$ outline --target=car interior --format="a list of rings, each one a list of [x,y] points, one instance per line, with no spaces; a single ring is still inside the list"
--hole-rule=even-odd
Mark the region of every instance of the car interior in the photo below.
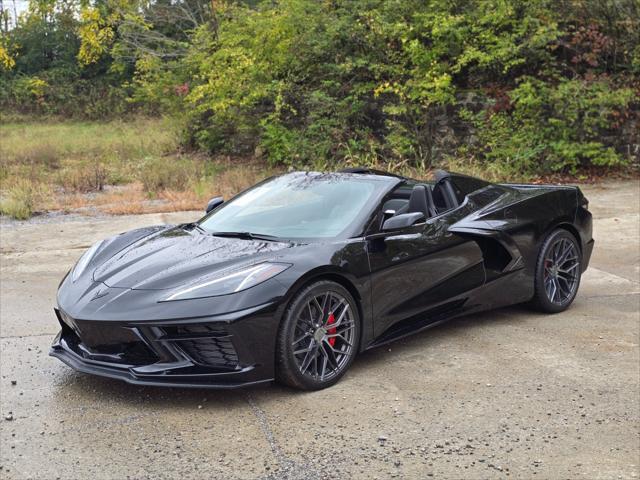
[[[423,213],[426,218],[431,218],[457,207],[464,201],[464,194],[455,187],[446,172],[440,171],[435,171],[435,184],[423,183],[412,185],[402,185],[394,191],[391,198],[384,203],[383,210],[386,218],[407,213]]]

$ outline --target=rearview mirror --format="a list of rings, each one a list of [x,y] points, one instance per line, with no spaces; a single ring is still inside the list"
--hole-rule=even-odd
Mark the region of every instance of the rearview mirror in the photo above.
[[[208,213],[223,203],[224,203],[224,201],[223,197],[219,196],[215,197],[213,197],[208,203],[206,209],[206,213]]]
[[[426,217],[423,213],[417,212],[407,213],[394,216],[385,221],[382,227],[382,231],[391,231],[400,230],[411,226],[421,221],[424,221]]]

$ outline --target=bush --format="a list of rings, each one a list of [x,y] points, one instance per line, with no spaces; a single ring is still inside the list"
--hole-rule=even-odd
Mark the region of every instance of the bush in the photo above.
[[[0,107],[10,111],[23,114],[48,115],[93,119],[105,119],[117,117],[133,110],[132,106],[127,100],[127,91],[120,86],[104,78],[96,79],[84,79],[80,77],[79,72],[52,70],[41,73],[37,76],[28,76],[18,75],[12,79],[0,78]]]
[[[588,165],[616,166],[622,162],[615,149],[622,134],[613,128],[614,117],[632,124],[639,106],[629,100],[630,88],[637,91],[640,68],[640,13],[637,0],[516,0],[456,2],[445,0],[306,0],[194,2],[185,0],[143,2],[55,0],[30,3],[30,9],[0,39],[0,110],[92,118],[118,117],[136,110],[149,114],[166,113],[184,124],[183,145],[216,154],[263,157],[270,165],[332,166],[338,163],[403,164],[424,170],[457,150],[495,170],[544,174],[555,171],[574,171]],[[467,93],[496,99],[494,107],[469,105],[461,98]],[[464,107],[476,113],[457,115]],[[637,144],[632,137],[625,145]]]
[[[475,115],[465,112],[462,116],[473,121],[477,128],[478,142],[481,147],[480,156],[491,169],[501,171],[506,175],[531,174],[542,172],[567,172],[576,173],[580,167],[597,166],[619,166],[625,161],[611,146],[604,145],[600,139],[610,130],[614,114],[627,108],[633,97],[633,90],[625,88],[616,89],[606,81],[563,80],[556,85],[527,77],[509,95],[510,103],[503,111],[485,110]]]

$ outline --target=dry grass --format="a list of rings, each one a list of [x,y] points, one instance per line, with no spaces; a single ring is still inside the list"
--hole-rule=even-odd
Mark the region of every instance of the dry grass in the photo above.
[[[34,188],[30,181],[20,181],[10,187],[5,197],[0,202],[0,213],[18,219],[26,219],[30,217],[33,211],[34,201]]]
[[[221,195],[227,199],[248,187],[269,176],[279,173],[279,170],[269,169],[256,162],[233,162],[228,159],[216,161],[217,173],[185,185],[183,189],[162,189],[152,194],[147,191],[143,182],[138,181],[90,195],[79,193],[60,194],[45,205],[48,210],[81,211],[88,213],[103,213],[115,215],[168,212],[190,210],[203,210],[211,197]]]
[[[142,159],[162,156],[176,151],[177,139],[176,133],[167,121],[141,118],[127,122],[118,122],[20,121],[0,124],[0,148],[1,190],[5,191],[18,180],[41,183],[59,187],[67,191],[87,192],[100,189],[106,184],[128,183],[135,180],[139,174],[138,165]]]
[[[0,213],[17,218],[28,218],[32,213],[47,210],[80,211],[88,214],[101,212],[115,214],[174,211],[204,208],[209,198],[221,194],[227,198],[277,171],[256,162],[207,158],[201,155],[180,153],[178,146],[178,135],[172,123],[161,119],[140,118],[124,122],[81,122],[18,119],[0,126]]]
[[[71,159],[105,158],[126,160],[140,158],[151,155],[161,155],[175,150],[176,142],[176,132],[168,120],[161,119],[139,118],[125,122],[121,121],[101,122],[41,121],[25,121],[1,124],[0,129],[3,139],[0,149],[0,156],[9,164],[22,164],[35,162],[55,167],[60,161]]]

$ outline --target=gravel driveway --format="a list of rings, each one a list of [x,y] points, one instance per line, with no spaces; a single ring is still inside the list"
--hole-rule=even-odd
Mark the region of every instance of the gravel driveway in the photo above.
[[[49,346],[58,328],[52,309],[59,280],[87,246],[98,239],[136,226],[194,220],[199,212],[98,218],[66,218],[40,222],[17,223],[4,221],[1,232],[0,367],[0,479],[213,478],[544,478],[555,479],[638,478],[640,471],[640,360],[639,356],[640,298],[640,190],[638,182],[630,181],[583,187],[593,211],[596,248],[576,301],[569,311],[551,317],[534,313],[521,306],[466,317],[360,356],[341,383],[327,390],[305,394],[279,387],[227,392],[140,387],[76,373],[48,355]]]

